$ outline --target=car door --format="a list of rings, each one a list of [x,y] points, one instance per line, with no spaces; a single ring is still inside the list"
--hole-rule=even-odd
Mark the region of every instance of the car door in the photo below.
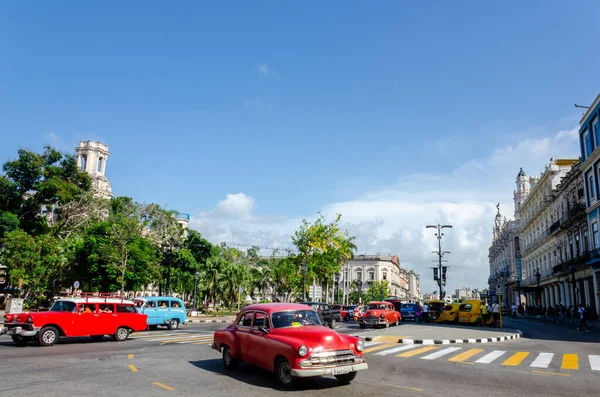
[[[237,351],[238,358],[244,361],[251,363],[256,363],[256,359],[250,353],[252,350],[252,341],[250,335],[252,324],[254,312],[255,311],[251,310],[243,313],[238,322],[235,326],[235,333],[237,337],[238,342]]]
[[[169,299],[163,299],[159,298],[158,300],[157,298],[157,324],[165,324],[169,322],[171,318],[170,308],[170,304]]]
[[[148,325],[156,325],[160,324],[159,322],[157,305],[157,301],[154,299],[149,299],[145,304],[142,309],[142,313],[146,314],[148,315],[147,320]]]
[[[92,335],[94,331],[99,325],[100,321],[97,310],[99,306],[95,303],[86,303],[88,302],[79,304],[78,309],[77,315],[75,316],[73,330],[70,336],[87,336]]]
[[[98,328],[95,332],[95,335],[102,335],[111,334],[115,331],[116,327],[116,320],[114,303],[106,303],[100,304],[99,311],[99,324]]]
[[[272,350],[267,348],[267,340],[269,334],[259,330],[259,326],[261,326],[268,330],[270,327],[269,318],[266,312],[256,311],[254,315],[253,323],[248,335],[248,344],[246,350],[247,355],[255,359],[254,364],[264,368],[268,368],[268,364],[272,362],[268,352]]]

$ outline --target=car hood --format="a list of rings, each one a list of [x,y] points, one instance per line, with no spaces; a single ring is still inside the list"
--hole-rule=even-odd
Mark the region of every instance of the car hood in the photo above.
[[[272,331],[271,337],[283,339],[298,346],[303,345],[316,351],[325,350],[335,350],[352,348],[354,337],[343,336],[332,330],[323,326],[304,326],[300,327],[293,327],[276,329]]]

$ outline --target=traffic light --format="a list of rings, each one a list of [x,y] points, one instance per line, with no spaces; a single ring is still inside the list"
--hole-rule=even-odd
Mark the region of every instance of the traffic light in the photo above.
[[[442,269],[442,278],[445,282],[446,278],[447,266],[443,266]]]
[[[4,266],[0,266],[0,285],[4,285],[6,283],[7,279],[7,267]]]
[[[434,281],[437,281],[439,279],[438,268],[433,268],[434,277]]]

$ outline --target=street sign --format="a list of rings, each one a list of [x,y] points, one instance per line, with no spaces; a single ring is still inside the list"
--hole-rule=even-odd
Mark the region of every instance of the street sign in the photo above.
[[[501,289],[501,285],[499,284],[497,284],[496,287],[497,290],[500,290]]]
[[[322,287],[320,286],[310,286],[309,289],[309,297],[312,299],[321,299],[322,295]]]
[[[74,289],[78,289],[80,285],[79,281],[75,281],[73,285]]]

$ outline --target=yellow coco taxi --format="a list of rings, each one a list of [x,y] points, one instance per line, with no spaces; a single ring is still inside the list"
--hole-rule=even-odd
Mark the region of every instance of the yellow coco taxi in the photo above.
[[[446,304],[444,301],[440,300],[432,300],[425,303],[429,306],[429,318],[434,321],[437,321]]]
[[[485,302],[480,300],[468,300],[461,303],[458,310],[459,316],[459,323],[471,324],[480,325],[487,325],[492,323],[493,319],[491,313],[488,313],[485,307]]]
[[[454,303],[450,304],[447,304],[444,308],[436,322],[441,323],[447,322],[451,322],[455,323],[458,322],[458,315],[459,311],[460,303]]]

